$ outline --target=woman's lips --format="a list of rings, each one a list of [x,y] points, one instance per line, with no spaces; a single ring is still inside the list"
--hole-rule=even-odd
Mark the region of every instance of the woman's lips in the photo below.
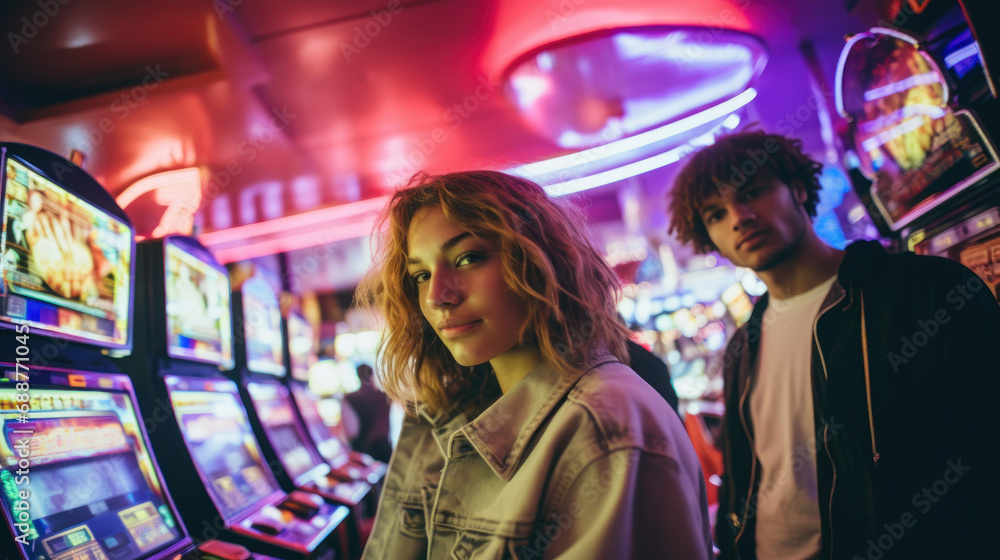
[[[460,336],[465,334],[476,328],[481,324],[481,319],[464,324],[450,327],[441,328],[441,334],[443,337],[452,338]]]

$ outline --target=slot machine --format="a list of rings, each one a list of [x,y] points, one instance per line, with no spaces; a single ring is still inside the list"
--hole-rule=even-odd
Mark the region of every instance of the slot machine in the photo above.
[[[918,17],[909,18],[906,29],[878,27],[849,38],[839,60],[837,78],[837,106],[849,123],[848,154],[869,184],[856,185],[871,201],[870,212],[882,225],[883,234],[898,241],[901,248],[920,254],[942,256],[961,262],[974,271],[997,297],[1000,273],[1000,158],[994,139],[1000,132],[1000,103],[988,65],[996,50],[990,30],[982,29],[990,21],[981,17],[986,3],[975,0],[950,3],[936,0]]]
[[[282,467],[274,470],[280,484],[286,491],[305,491],[319,496],[327,502],[349,507],[353,513],[344,524],[342,533],[351,555],[359,555],[367,534],[362,531],[363,522],[374,513],[366,511],[367,499],[372,493],[372,485],[359,475],[352,478],[346,472],[333,470],[312,442],[298,414],[289,389],[281,380],[289,371],[301,372],[303,365],[293,360],[289,368],[286,332],[296,333],[297,349],[311,335],[300,331],[309,325],[292,319],[288,327],[283,323],[279,301],[272,287],[256,274],[245,280],[238,290],[234,291],[233,316],[237,342],[234,368],[227,374],[238,384],[254,430],[267,461]]]
[[[182,518],[195,530],[218,534],[252,550],[289,560],[330,560],[339,556],[340,541],[336,530],[350,512],[346,507],[331,505],[309,493],[283,491],[274,473],[281,466],[268,463],[255,436],[237,384],[222,373],[234,367],[231,297],[228,273],[200,242],[184,236],[143,241],[137,248],[137,264],[143,289],[136,294],[136,344],[132,354],[121,365],[133,377],[140,402],[155,424],[148,428],[153,447],[171,460],[161,463],[168,484],[181,499],[178,504]]]
[[[129,219],[94,179],[67,160],[40,149],[18,144],[0,144],[0,166],[4,171],[0,212],[3,217],[0,252],[3,256],[3,274],[0,289],[0,507],[10,538],[0,538],[0,554],[24,560],[194,560],[246,560],[252,556],[245,548],[212,540],[200,540],[198,548],[182,522],[148,443],[145,417],[140,414],[131,382],[109,358],[131,352],[134,237]]]
[[[341,429],[333,412],[334,421],[324,421],[330,432],[338,436],[337,441],[324,444],[324,452],[320,451],[311,434],[316,433],[317,425],[308,428],[304,420],[305,416],[300,413],[301,426],[305,428],[305,438],[324,461],[330,461],[332,477],[337,480],[350,481],[356,484],[366,484],[378,486],[386,470],[386,465],[365,454],[351,450],[346,444],[346,434]],[[295,391],[308,386],[310,368],[317,360],[313,328],[301,314],[290,309],[284,324],[287,343],[285,355],[288,373],[285,378],[286,384]],[[368,495],[370,502],[369,514],[374,516],[374,508],[377,504],[377,491]],[[313,398],[309,402],[319,402],[311,392]],[[291,397],[293,407],[297,401]],[[314,423],[317,416],[310,416]]]

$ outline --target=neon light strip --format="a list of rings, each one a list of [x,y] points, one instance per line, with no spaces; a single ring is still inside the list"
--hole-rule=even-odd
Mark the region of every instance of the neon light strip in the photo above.
[[[713,140],[716,129],[698,137],[689,143],[660,154],[607,171],[545,187],[546,192],[551,196],[562,196],[598,187],[622,180],[667,166],[678,161],[692,149],[691,145]]]
[[[199,167],[188,167],[159,173],[140,179],[124,190],[116,199],[119,206],[124,209],[140,196],[148,192],[164,186],[189,185],[193,184],[196,188],[200,188],[201,177]]]
[[[939,77],[932,72],[928,72],[922,74],[911,76],[903,80],[896,82],[864,92],[864,101],[872,101],[910,89],[919,86],[937,83],[940,81]]]
[[[972,57],[978,55],[979,51],[977,43],[972,43],[964,47],[945,56],[944,61],[947,67],[953,67],[962,61]]]
[[[334,206],[288,216],[258,223],[245,225],[207,233],[200,236],[199,240],[206,245],[218,245],[286,231],[292,229],[300,229],[307,226],[333,223],[352,217],[356,217],[368,212],[381,212],[388,202],[390,196],[383,196],[350,203]],[[309,234],[316,237],[316,231]],[[359,237],[364,234],[354,236]]]
[[[883,145],[903,135],[918,129],[924,124],[923,117],[914,117],[889,130],[867,139],[862,142],[862,148],[867,152],[871,152]]]
[[[684,133],[723,117],[745,106],[756,97],[757,91],[753,88],[748,88],[736,96],[696,114],[667,124],[656,129],[607,144],[586,150],[538,162],[507,169],[505,172],[524,177],[532,177],[584,165],[588,165],[606,158],[640,148]]]
[[[377,218],[373,215],[360,221],[342,225],[324,228],[322,234],[315,232],[310,232],[252,243],[241,246],[223,249],[213,250],[214,254],[221,264],[262,256],[275,254],[367,236],[371,234]]]
[[[213,252],[221,264],[369,235],[377,218],[362,214],[380,212],[388,203],[389,195],[266,221],[203,234],[198,238],[202,243],[213,248]],[[571,160],[589,152],[600,152],[602,156],[586,162],[587,164],[678,135],[718,119],[743,107],[756,97],[757,91],[751,87],[739,95],[690,117],[663,126],[657,129],[593,149],[511,169],[505,171],[518,175],[546,173],[579,165]],[[643,160],[600,173],[545,187],[550,196],[559,196],[594,188],[660,168],[679,161],[689,146],[713,137],[717,127],[713,131],[697,138],[688,144]],[[317,243],[317,232],[310,232],[245,244],[237,247],[215,249],[216,246],[313,225],[334,223],[351,217],[362,218],[357,222],[324,229],[321,243]]]
[[[944,109],[933,105],[908,105],[887,115],[878,118],[872,121],[866,122],[859,127],[862,132],[868,134],[881,129],[885,127],[889,124],[905,120],[916,115],[925,115],[931,118],[935,119],[944,117],[946,113]]]

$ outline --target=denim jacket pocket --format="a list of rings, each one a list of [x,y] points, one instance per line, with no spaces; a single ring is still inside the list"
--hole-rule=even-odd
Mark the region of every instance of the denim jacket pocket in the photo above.
[[[400,504],[398,528],[401,534],[417,539],[427,539],[425,514],[422,505]]]
[[[459,535],[455,545],[451,551],[450,560],[514,560],[522,558],[517,548],[519,544],[523,545],[524,541],[505,537],[472,531],[465,531]]]

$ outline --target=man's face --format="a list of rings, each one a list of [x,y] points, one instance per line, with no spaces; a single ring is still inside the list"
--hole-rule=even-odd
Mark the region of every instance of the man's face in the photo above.
[[[795,252],[810,227],[810,219],[802,205],[806,199],[806,192],[800,188],[792,188],[781,181],[762,178],[757,184],[748,184],[737,190],[714,195],[703,201],[699,212],[709,236],[720,254],[737,266],[747,267],[755,271],[765,271],[781,263]]]

